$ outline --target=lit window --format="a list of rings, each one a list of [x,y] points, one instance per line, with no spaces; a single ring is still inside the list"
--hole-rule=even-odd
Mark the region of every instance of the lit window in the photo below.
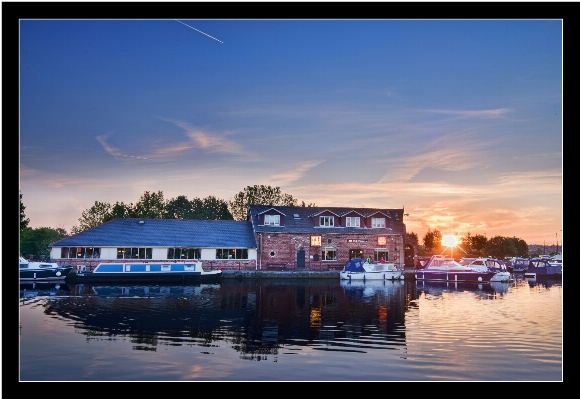
[[[360,217],[346,217],[346,227],[360,227]]]
[[[322,251],[322,260],[325,261],[336,261],[337,259],[337,252],[335,248],[323,248]]]
[[[201,257],[200,255],[201,251],[199,248],[168,248],[167,259],[200,259]]]
[[[280,215],[265,215],[264,220],[264,225],[274,225],[279,226],[280,224]]]
[[[372,218],[372,228],[383,228],[386,226],[385,219],[386,218]]]
[[[332,216],[321,216],[320,219],[320,226],[334,227],[334,217]]]
[[[235,248],[237,249],[216,249],[216,259],[248,259],[248,251],[249,250],[245,249]]]

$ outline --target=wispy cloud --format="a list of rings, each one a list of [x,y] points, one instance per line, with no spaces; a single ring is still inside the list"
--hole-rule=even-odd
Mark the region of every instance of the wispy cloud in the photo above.
[[[270,180],[272,185],[273,184],[276,186],[283,186],[288,185],[298,180],[306,174],[310,170],[320,164],[326,161],[323,160],[316,160],[312,161],[304,161],[297,164],[292,165],[292,164],[285,166],[289,169],[287,172],[275,174],[271,176]]]
[[[498,108],[500,109],[478,110],[457,110],[431,109],[423,110],[423,112],[427,112],[434,113],[451,115],[458,116],[462,118],[498,118],[503,116],[507,113],[512,111],[508,108]]]
[[[139,156],[124,154],[118,149],[109,145],[105,140],[109,137],[110,137],[112,133],[107,133],[109,134],[101,135],[97,136],[96,139],[102,146],[105,151],[111,155],[115,157],[121,157],[132,158],[136,159],[149,160],[150,158]]]

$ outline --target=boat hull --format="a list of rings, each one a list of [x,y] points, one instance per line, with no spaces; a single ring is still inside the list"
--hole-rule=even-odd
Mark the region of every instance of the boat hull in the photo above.
[[[499,282],[510,282],[510,274],[508,273],[504,277],[503,273],[483,272],[465,272],[443,271],[434,271],[423,270],[415,272],[415,280],[437,281],[460,282],[480,283]],[[513,281],[512,277],[511,281]]]
[[[118,283],[122,282],[149,283],[171,283],[194,282],[201,281],[205,282],[214,281],[220,281],[222,274],[221,270],[213,272],[188,272],[156,273],[152,272],[146,273],[96,273],[92,272],[74,273],[73,279],[75,283]]]
[[[20,269],[20,281],[64,281],[70,273],[72,271],[72,267],[61,267],[57,268],[30,269]]]
[[[371,280],[400,280],[405,279],[401,271],[397,270],[397,271],[366,272],[340,272],[340,280],[358,280],[362,281]]]

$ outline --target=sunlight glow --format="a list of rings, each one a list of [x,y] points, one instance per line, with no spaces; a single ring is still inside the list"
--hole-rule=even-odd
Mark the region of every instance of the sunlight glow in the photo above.
[[[442,245],[443,245],[447,247],[453,247],[457,246],[458,242],[458,240],[456,236],[454,235],[444,235],[442,238]]]

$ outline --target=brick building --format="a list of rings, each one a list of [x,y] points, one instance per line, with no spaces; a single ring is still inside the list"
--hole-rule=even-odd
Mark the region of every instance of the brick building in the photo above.
[[[342,268],[346,261],[355,257],[367,258],[369,255],[373,261],[380,261],[381,257],[400,267],[404,266],[405,259],[404,236],[407,230],[403,222],[404,209],[355,208],[339,207],[305,207],[249,205],[247,219],[251,222],[258,248],[257,255],[257,269],[274,269],[283,267],[335,269]]]

